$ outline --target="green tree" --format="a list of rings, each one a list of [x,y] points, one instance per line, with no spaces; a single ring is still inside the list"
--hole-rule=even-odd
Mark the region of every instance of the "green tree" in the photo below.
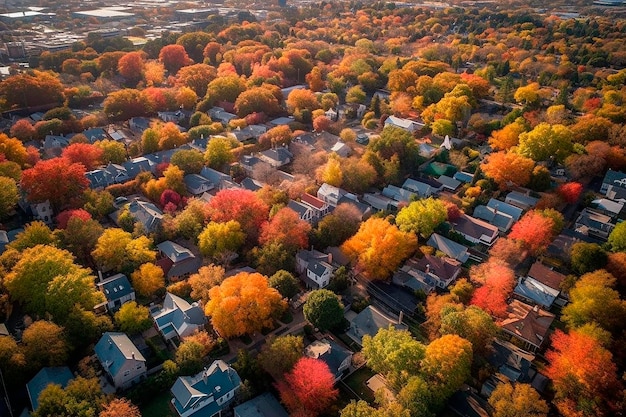
[[[64,324],[69,314],[74,306],[79,306],[87,311],[91,311],[98,304],[105,301],[104,295],[95,289],[94,284],[95,278],[91,275],[89,270],[77,268],[67,274],[54,277],[49,283],[45,295],[45,300],[46,310],[55,322]]]
[[[171,158],[170,163],[177,166],[187,174],[198,174],[201,170],[204,165],[204,158],[201,152],[191,149],[182,149],[177,151],[173,154]]]
[[[524,132],[519,135],[519,145],[518,152],[536,161],[545,161],[554,156],[558,162],[562,162],[573,152],[573,134],[569,128],[560,124],[551,125],[547,123],[541,123],[529,132]]]
[[[396,218],[396,223],[401,231],[408,232],[419,233],[422,237],[427,238],[435,231],[433,230],[447,219],[447,209],[441,200],[430,197],[429,198],[416,201],[411,203],[400,211]]]
[[[184,340],[180,345],[176,351],[175,357],[175,361],[178,366],[180,373],[184,375],[194,375],[201,371],[203,366],[204,349],[201,344],[194,340]]]
[[[432,400],[433,394],[427,382],[419,376],[412,376],[402,388],[398,394],[397,400],[405,409],[410,411],[411,417],[430,417],[433,415],[432,410]]]
[[[264,346],[257,358],[258,364],[276,380],[280,380],[284,374],[290,371],[298,360],[303,356],[304,344],[302,336],[285,335],[273,338],[270,338]]]
[[[120,164],[124,163],[127,159],[127,154],[126,149],[123,143],[112,140],[105,140],[100,141],[96,142],[95,146],[96,146],[102,150],[102,161],[116,164]]]
[[[189,199],[187,205],[183,211],[182,211],[175,217],[174,222],[175,227],[178,234],[187,239],[196,239],[202,230],[206,215],[206,211],[204,202],[198,199]]]
[[[62,247],[70,251],[82,265],[91,261],[91,253],[95,247],[98,239],[105,230],[97,220],[91,219],[84,220],[78,217],[73,217],[69,219],[66,229],[57,229],[55,233]]]
[[[311,292],[303,308],[305,318],[315,327],[323,331],[335,328],[343,322],[343,307],[336,294],[328,290],[322,289]]]
[[[284,270],[280,270],[275,273],[269,278],[269,286],[276,289],[283,297],[289,300],[297,294],[300,290],[299,284],[297,279],[289,272]]]
[[[255,267],[260,273],[270,276],[277,272],[279,270],[293,270],[295,262],[293,254],[286,249],[281,243],[276,242],[272,242],[260,247],[255,247],[249,254],[250,257]]]
[[[626,251],[626,222],[618,223],[611,233],[608,238],[608,242],[614,252],[621,252]]]
[[[484,355],[488,352],[488,348],[491,344],[497,332],[497,327],[494,322],[492,317],[482,309],[476,306],[470,306],[464,309],[451,306],[442,308],[441,315],[441,322],[440,335],[455,334],[470,341],[472,345],[474,353]]]
[[[209,167],[216,169],[220,169],[234,160],[234,156],[232,152],[233,144],[231,140],[225,137],[220,136],[214,137],[209,141],[205,154],[205,159]]]
[[[40,245],[47,245],[54,246],[58,243],[51,229],[44,223],[40,221],[33,221],[25,226],[24,230],[17,234],[16,238],[8,246],[16,250],[20,251]]]
[[[115,321],[122,331],[132,335],[137,334],[151,327],[152,321],[150,317],[148,308],[143,306],[138,305],[134,300],[121,305],[123,306],[115,313],[114,317]]]
[[[433,123],[431,127],[433,133],[439,136],[443,137],[447,135],[453,135],[455,131],[455,127],[453,123],[448,120],[444,119],[438,119]]]
[[[246,236],[238,222],[233,220],[224,223],[210,222],[198,236],[198,246],[203,256],[209,258],[227,263],[232,260],[243,243],[245,242]]]
[[[64,325],[66,339],[73,351],[79,351],[93,343],[105,332],[113,330],[113,323],[108,315],[97,315],[92,311],[86,311],[80,305],[76,305],[68,312]]]
[[[145,130],[142,135],[141,142],[141,148],[144,154],[154,153],[154,152],[158,151],[159,147],[159,135],[156,129],[151,127]]]
[[[493,409],[493,417],[546,417],[549,409],[547,404],[532,386],[528,384],[517,383],[513,385],[507,382],[498,385],[492,393],[489,399],[489,404]]]
[[[3,220],[9,216],[13,211],[16,206],[19,199],[19,192],[15,180],[4,176],[0,176],[0,220]]]
[[[572,245],[570,256],[570,260],[572,268],[579,275],[595,271],[602,268],[607,264],[608,256],[605,250],[600,245],[593,243],[579,242]]]
[[[39,399],[39,408],[33,413],[33,417],[66,416],[97,417],[99,413],[106,401],[106,397],[102,391],[99,382],[98,378],[91,378],[87,379],[80,376],[69,382],[67,387],[63,390],[60,385],[54,384],[48,385],[41,393]]]

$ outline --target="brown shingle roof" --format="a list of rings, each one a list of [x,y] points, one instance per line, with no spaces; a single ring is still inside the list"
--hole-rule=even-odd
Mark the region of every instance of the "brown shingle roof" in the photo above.
[[[500,327],[508,333],[513,335],[522,340],[527,342],[536,347],[540,348],[547,335],[550,326],[555,318],[555,315],[544,310],[536,306],[534,307],[517,300],[513,300],[507,307],[508,317],[500,323]]]
[[[531,267],[528,273],[528,276],[555,290],[559,290],[561,283],[566,277],[565,275],[551,269],[545,265],[540,262],[535,262]]]

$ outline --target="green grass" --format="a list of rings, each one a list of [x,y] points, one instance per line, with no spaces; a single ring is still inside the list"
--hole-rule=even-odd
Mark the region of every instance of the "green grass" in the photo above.
[[[366,384],[367,380],[376,374],[372,370],[365,366],[364,366],[343,380],[344,383],[362,399],[372,404],[375,400],[374,393]]]
[[[169,392],[153,397],[151,401],[144,403],[140,408],[141,413],[143,417],[176,417],[171,411],[169,407],[169,403],[171,398]]]

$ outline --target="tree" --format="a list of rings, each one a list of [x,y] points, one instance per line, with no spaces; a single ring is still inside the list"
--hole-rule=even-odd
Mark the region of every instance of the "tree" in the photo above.
[[[524,215],[517,223],[513,225],[511,232],[508,239],[514,239],[520,241],[531,253],[536,254],[545,250],[552,240],[554,236],[553,232],[554,222],[551,218],[544,216],[539,212],[535,210],[531,210]]]
[[[253,87],[241,93],[238,97],[235,103],[235,110],[238,116],[243,117],[253,113],[260,113],[262,112],[268,115],[277,115],[280,111],[280,103],[270,89],[263,87]]]
[[[175,361],[179,368],[179,372],[186,375],[190,374],[193,375],[202,370],[203,364],[203,358],[207,352],[205,354],[205,350],[202,344],[195,340],[185,338],[176,351],[175,357]]]
[[[607,330],[612,331],[623,328],[623,321],[626,316],[626,301],[621,300],[619,292],[613,289],[616,280],[611,274],[604,270],[597,271],[585,274],[579,279],[569,293],[571,302],[563,310],[562,320],[571,328],[576,328],[592,322]]]
[[[595,243],[578,242],[572,245],[570,253],[570,260],[572,268],[576,273],[580,275],[592,272],[603,268],[607,262],[607,254],[601,246]]]
[[[185,49],[182,45],[177,45],[167,45],[162,48],[159,54],[159,59],[163,64],[169,73],[173,75],[177,73],[179,69],[186,65],[193,63],[193,62],[189,57]]]
[[[440,335],[455,334],[469,341],[472,345],[474,354],[484,355],[488,352],[488,348],[496,334],[497,328],[491,316],[479,307],[475,306],[470,306],[464,309],[463,308],[445,307],[441,312],[441,322]]]
[[[276,212],[269,222],[265,223],[261,226],[261,230],[259,240],[260,244],[265,244],[274,242],[282,244],[286,250],[294,252],[299,249],[304,248],[308,246],[308,234],[312,227],[305,221],[300,219],[297,213],[292,209],[285,207]]]
[[[97,315],[92,311],[87,311],[79,305],[74,305],[68,313],[64,325],[66,339],[73,351],[80,351],[93,343],[105,332],[113,330],[113,323],[108,315]]]
[[[383,374],[395,387],[401,387],[408,380],[410,376],[417,374],[420,368],[420,363],[424,357],[425,353],[425,346],[415,340],[407,330],[397,330],[391,326],[387,329],[381,328],[375,336],[364,335],[362,343],[363,347],[362,352],[366,359],[369,367],[376,372]]]
[[[364,273],[369,279],[387,279],[397,268],[403,260],[416,250],[417,240],[414,234],[400,231],[396,226],[392,225],[386,220],[378,218],[371,218],[362,223],[357,233],[342,245],[343,252],[356,263],[356,268]]]
[[[226,189],[218,192],[209,203],[207,208],[209,217],[213,222],[227,222],[231,220],[237,221],[240,225],[242,230],[246,232],[249,241],[256,238],[255,233],[266,220],[269,212],[269,208],[253,191],[234,189]]]
[[[133,287],[138,294],[145,297],[149,297],[165,287],[164,270],[152,263],[145,263],[140,266],[138,270],[134,271],[131,276],[131,280]]]
[[[360,85],[356,85],[348,89],[346,96],[346,103],[353,103],[364,104],[367,97],[365,93]]]
[[[318,328],[322,331],[330,330],[335,328],[343,322],[343,307],[336,294],[329,290],[321,289],[311,292],[304,305],[303,310],[305,318],[316,328]]]
[[[143,332],[152,326],[152,320],[150,316],[148,308],[137,304],[134,300],[123,304],[114,316],[115,321],[123,332],[133,335]]]
[[[521,262],[525,258],[526,254],[522,248],[521,242],[512,239],[504,238],[499,238],[491,248],[490,253],[491,258],[496,259],[509,265],[510,266],[515,266]]]
[[[136,83],[142,78],[145,70],[145,56],[143,52],[139,51],[134,51],[132,52],[128,52],[119,59],[117,68],[120,75],[124,77],[129,84]]]
[[[338,396],[338,390],[333,387],[334,383],[334,377],[326,363],[318,359],[304,357],[298,360],[291,371],[285,374],[284,381],[279,381],[276,385],[280,394],[281,400],[293,415],[309,416],[314,417],[326,411],[332,404]]]
[[[199,300],[206,305],[209,300],[209,292],[211,288],[221,284],[224,279],[225,271],[223,267],[211,264],[211,265],[201,267],[197,273],[191,275],[188,280],[191,290],[190,296],[195,300]]]
[[[123,398],[116,398],[112,400],[107,404],[103,408],[98,415],[98,417],[142,417],[138,407],[133,404],[128,399],[121,397]]]
[[[15,238],[8,246],[16,250],[21,251],[25,249],[34,247],[38,245],[47,245],[54,246],[58,243],[51,229],[44,223],[40,221],[34,221],[27,224],[22,232],[18,233]]]
[[[331,246],[339,246],[347,239],[352,236],[358,231],[361,218],[361,213],[354,205],[347,203],[340,203],[332,213],[321,219],[313,233],[316,247],[325,248]]]
[[[29,364],[36,368],[47,366],[59,366],[64,365],[68,357],[68,347],[65,341],[63,333],[63,328],[49,321],[38,320],[23,331],[22,340],[26,357]]]
[[[97,220],[89,219],[85,220],[81,217],[71,216],[68,221],[65,229],[58,229],[54,232],[63,247],[71,252],[75,256],[77,260],[83,264],[91,261],[91,253],[95,247],[98,239],[104,231],[104,229]]]
[[[502,151],[506,151],[513,147],[518,145],[519,141],[519,135],[527,131],[525,123],[523,119],[517,119],[517,120],[503,127],[502,129],[492,132],[489,142],[490,146],[495,150]]]
[[[198,244],[200,251],[204,257],[221,261],[226,264],[235,257],[237,252],[245,241],[246,235],[242,230],[240,224],[234,219],[224,223],[210,222],[198,236]]]
[[[455,132],[455,127],[453,123],[448,120],[444,119],[439,119],[434,121],[431,127],[433,134],[437,135],[441,137],[445,137],[447,135],[453,135]]]
[[[569,182],[559,186],[557,190],[558,194],[562,197],[564,201],[570,204],[573,204],[577,202],[583,190],[582,184],[575,182]]]
[[[63,102],[63,85],[57,76],[52,72],[48,72],[33,70],[13,75],[4,80],[0,85],[0,95],[5,99],[7,108],[24,108],[53,104],[59,104]]]
[[[268,282],[270,287],[275,288],[282,296],[288,300],[295,296],[300,290],[299,284],[297,279],[289,272],[284,270],[279,270],[270,277]]]
[[[494,409],[493,417],[546,417],[548,414],[548,405],[539,395],[535,389],[529,384],[516,383],[512,386],[508,381],[497,385],[488,400],[489,404]]]
[[[11,137],[16,138],[24,142],[33,139],[36,133],[34,127],[28,119],[20,119],[11,126],[10,133]]]
[[[261,273],[267,275],[271,275],[282,269],[287,270],[293,270],[295,266],[295,260],[292,252],[287,251],[281,243],[274,242],[258,247],[253,248],[249,253],[249,257],[257,270]]]
[[[16,183],[14,179],[2,176],[0,176],[0,220],[3,220],[9,216],[14,210],[19,200],[19,191]]]
[[[88,187],[89,182],[85,176],[85,169],[82,164],[72,163],[63,158],[55,158],[40,161],[33,167],[22,172],[21,187],[27,193],[27,197],[30,202],[37,203],[49,200],[54,209],[58,210],[71,202],[74,198],[82,193]]]
[[[179,69],[176,75],[176,84],[179,86],[185,86],[190,88],[195,92],[198,97],[204,97],[206,94],[208,84],[216,78],[217,74],[216,69],[212,66],[202,63],[186,66]]]
[[[83,165],[87,171],[92,170],[100,164],[102,159],[103,153],[102,149],[93,145],[85,143],[74,143],[63,149],[61,156],[67,159],[72,163],[79,163]]]
[[[526,186],[530,181],[532,172],[535,165],[531,159],[521,155],[511,152],[497,152],[489,155],[486,163],[481,164],[480,168],[486,175],[494,180],[502,189],[506,189],[513,185]]]
[[[94,145],[102,151],[102,161],[106,163],[123,164],[127,159],[127,152],[125,147],[123,143],[112,140],[105,139],[98,142]]]
[[[106,399],[100,387],[98,378],[91,378],[87,379],[80,376],[70,381],[65,389],[62,389],[60,385],[54,384],[48,385],[41,393],[39,399],[39,408],[32,414],[36,417],[59,416],[91,416],[96,417],[101,409]]]
[[[617,377],[617,371],[610,352],[601,346],[599,342],[590,336],[574,331],[567,334],[557,329],[552,338],[551,348],[546,354],[549,364],[546,368],[546,374],[553,382],[556,393],[554,402],[560,413],[566,417],[612,415],[615,409],[612,400],[619,391],[621,385]]]
[[[256,332],[264,328],[271,327],[273,323],[273,318],[280,316],[286,307],[286,303],[274,288],[270,288],[266,277],[258,273],[249,273],[243,272],[225,279],[221,284],[210,289],[209,294],[210,299],[205,308],[206,314],[211,317],[211,323],[221,336],[225,338],[230,338]]]
[[[83,209],[73,209],[69,210],[66,210],[60,213],[59,214],[56,219],[58,229],[66,229],[68,225],[69,220],[73,218],[78,218],[83,221],[87,221],[92,218],[91,214]]]
[[[316,96],[314,92],[310,90],[306,89],[295,89],[290,92],[286,100],[286,102],[289,112],[293,114],[297,112],[302,112],[303,110],[307,110],[310,112],[319,108],[319,104]]]
[[[424,416],[422,417],[432,416],[432,397],[433,395],[427,383],[419,376],[411,376],[404,387],[399,391],[397,400],[406,410],[410,411],[410,415],[417,417]]]
[[[292,131],[288,125],[280,125],[270,129],[259,138],[259,144],[266,148],[287,145],[291,142],[292,135]]]
[[[147,262],[154,262],[156,259],[156,252],[150,249],[152,241],[144,236],[133,239],[131,234],[118,228],[110,228],[105,230],[98,240],[92,255],[97,264],[105,270],[113,270],[130,272],[136,269],[140,265]]]
[[[205,205],[204,202],[198,199],[189,199],[184,210],[177,215],[174,220],[174,223],[177,233],[187,239],[196,239],[202,229],[206,215]]]
[[[101,219],[115,210],[113,203],[114,201],[113,195],[107,191],[96,191],[88,189],[83,194],[84,203],[83,208],[91,214],[96,219]]]
[[[610,245],[613,252],[621,252],[626,251],[626,222],[618,223],[610,234],[608,238],[608,244]]]
[[[330,119],[324,115],[320,115],[313,120],[313,128],[316,132],[320,132],[328,131],[332,123]]]
[[[59,275],[55,277],[49,282],[45,296],[46,311],[54,322],[63,324],[66,322],[68,315],[74,306],[79,306],[87,311],[92,311],[96,305],[105,301],[104,293],[96,290],[93,284],[96,278],[90,274],[89,270],[77,268],[64,275]]]
[[[187,142],[186,136],[182,133],[180,131],[178,126],[172,122],[169,122],[159,127],[158,131],[159,137],[159,149],[163,150],[172,149],[179,147],[183,145]]]
[[[245,83],[238,75],[227,75],[216,78],[209,83],[207,89],[206,98],[211,106],[222,101],[231,103],[235,103],[240,94],[247,90]]]
[[[396,224],[402,232],[412,232],[420,235],[425,238],[429,237],[434,231],[434,229],[447,219],[447,208],[441,200],[430,197],[426,199],[422,199],[411,203],[400,211],[396,217]]]
[[[28,153],[26,148],[20,140],[13,138],[8,137],[5,133],[0,133],[0,152],[3,156],[3,160],[11,161],[16,163],[23,167],[25,166],[28,160]]]
[[[260,366],[276,380],[281,380],[286,373],[292,370],[294,366],[303,355],[304,348],[304,344],[302,336],[286,335],[285,336],[273,337],[268,340],[259,354],[257,359]]]
[[[513,270],[505,264],[497,260],[489,260],[488,262],[475,266],[470,269],[470,278],[473,283],[480,285],[474,292],[470,303],[477,306],[491,314],[500,317],[506,317],[506,301],[508,297],[513,290],[515,283],[515,275]]]
[[[133,117],[149,115],[152,110],[145,94],[141,91],[127,88],[109,93],[103,103],[103,109],[108,118],[112,120],[127,120]]]
[[[421,363],[421,373],[431,390],[435,392],[433,400],[436,405],[441,407],[452,394],[461,387],[464,382],[469,378],[473,355],[473,351],[471,343],[467,340],[457,335],[444,335],[427,345],[425,351],[424,358]]]
[[[573,135],[569,128],[560,124],[551,125],[547,123],[541,123],[529,132],[519,134],[519,145],[518,152],[536,161],[544,161],[554,157],[558,162],[563,162],[568,155],[572,153],[573,149],[573,142],[572,144]]]
[[[232,142],[228,138],[219,136],[210,139],[205,154],[205,159],[209,167],[216,169],[222,169],[227,164],[234,161],[234,156],[232,152],[233,146]]]
[[[182,149],[175,152],[172,156],[170,160],[170,164],[178,166],[186,174],[198,174],[201,170],[204,165],[204,158],[201,152],[191,149]]]
[[[3,377],[6,380],[15,381],[21,381],[27,364],[24,352],[13,337],[4,335],[6,336],[0,336],[0,366],[2,367]]]

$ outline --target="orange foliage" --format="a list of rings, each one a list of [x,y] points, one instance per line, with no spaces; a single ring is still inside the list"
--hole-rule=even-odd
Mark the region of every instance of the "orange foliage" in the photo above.
[[[209,217],[212,221],[219,222],[227,222],[231,220],[237,221],[240,225],[242,230],[247,232],[248,236],[253,235],[258,231],[263,223],[267,220],[269,212],[269,207],[253,192],[248,190],[232,189],[220,190],[209,203],[208,208]]]
[[[515,283],[515,275],[512,269],[502,262],[495,260],[490,260],[487,262],[471,268],[470,273],[470,279],[476,284],[481,286],[474,291],[472,298],[471,304],[479,307],[493,315],[500,317],[506,317],[506,300],[513,290]]]
[[[489,155],[487,162],[482,164],[481,168],[486,175],[491,178],[502,188],[507,188],[512,184],[522,186],[526,185],[530,181],[533,169],[535,165],[534,161],[521,155],[511,152],[498,152]]]
[[[73,143],[64,149],[61,156],[67,159],[72,163],[79,163],[83,165],[87,171],[92,170],[101,163],[103,153],[102,149],[91,144],[83,143]]]
[[[520,241],[524,247],[528,249],[531,253],[536,254],[546,249],[553,238],[553,231],[554,223],[552,219],[543,216],[535,211],[529,211],[513,226],[508,238]]]
[[[308,246],[308,234],[311,230],[311,226],[303,220],[301,220],[296,212],[288,207],[284,207],[277,212],[270,220],[262,225],[259,239],[259,243],[264,245],[270,243],[278,243],[283,245],[289,251],[305,248]]]

